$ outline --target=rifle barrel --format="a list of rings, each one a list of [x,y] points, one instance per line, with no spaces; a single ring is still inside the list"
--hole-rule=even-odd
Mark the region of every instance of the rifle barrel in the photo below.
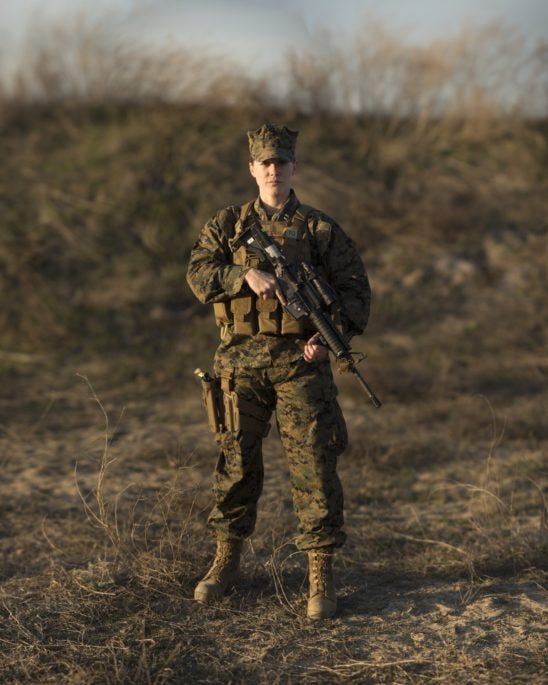
[[[375,408],[381,408],[382,404],[372,389],[354,365],[352,365],[351,370],[357,377],[362,386],[366,392],[370,400]]]
[[[241,245],[245,244],[250,251],[258,253],[262,258],[266,258],[274,268],[277,276],[281,283],[285,281],[290,285],[295,294],[294,301],[290,301],[285,307],[286,311],[297,320],[307,315],[327,346],[337,359],[343,358],[349,362],[349,369],[355,374],[375,408],[380,408],[382,404],[366,381],[354,365],[350,352],[350,347],[338,330],[331,318],[322,311],[322,302],[326,305],[332,304],[336,298],[335,292],[328,286],[329,290],[321,283],[310,266],[303,262],[303,267],[308,279],[305,284],[309,287],[301,289],[302,285],[301,280],[271,237],[265,234],[257,223],[254,223],[235,240],[232,246],[233,251]],[[314,278],[318,281],[315,286],[311,284]]]

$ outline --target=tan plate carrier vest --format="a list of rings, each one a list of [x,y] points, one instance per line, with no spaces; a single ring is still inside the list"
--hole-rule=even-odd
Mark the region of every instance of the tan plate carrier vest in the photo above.
[[[307,324],[307,319],[296,320],[284,310],[277,298],[260,299],[250,290],[244,294],[235,296],[228,301],[213,303],[216,323],[222,328],[232,324],[234,333],[244,335],[254,335],[258,333],[277,335],[300,335],[304,336],[312,330]],[[304,261],[311,262],[311,239],[307,224],[307,217],[312,208],[305,205],[300,205],[290,220],[260,222],[262,230],[273,238],[280,247],[286,259],[293,265],[297,266]],[[240,246],[233,254],[233,264],[257,268],[259,264],[259,257],[248,252],[244,246]],[[241,205],[240,216],[235,226],[234,239],[241,233],[254,201]],[[274,273],[269,263],[260,263],[260,269]]]

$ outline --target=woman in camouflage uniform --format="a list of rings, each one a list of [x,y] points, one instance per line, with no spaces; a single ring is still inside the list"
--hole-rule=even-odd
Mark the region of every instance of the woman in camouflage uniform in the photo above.
[[[220,599],[236,576],[243,540],[253,532],[263,481],[262,441],[268,429],[271,413],[275,411],[280,437],[288,459],[294,508],[299,522],[298,548],[308,552],[310,585],[307,616],[314,619],[333,616],[337,607],[332,572],[333,550],[344,543],[342,487],[336,472],[336,460],[347,445],[346,426],[338,403],[327,350],[302,320],[296,321],[284,309],[285,299],[274,273],[243,247],[231,250],[234,240],[253,220],[278,243],[286,259],[296,267],[304,261],[310,262],[337,293],[341,328],[346,339],[363,332],[369,315],[370,289],[364,267],[355,246],[333,219],[313,208],[301,205],[291,186],[297,168],[295,149],[297,133],[285,127],[267,125],[248,133],[250,156],[249,169],[259,188],[259,196],[253,202],[220,210],[204,227],[191,252],[187,281],[200,302],[213,304],[222,339],[215,355],[215,372],[221,383],[225,410],[233,418],[216,432],[220,451],[213,482],[215,503],[208,522],[216,534],[217,552],[211,568],[195,589],[195,598],[203,603]]]

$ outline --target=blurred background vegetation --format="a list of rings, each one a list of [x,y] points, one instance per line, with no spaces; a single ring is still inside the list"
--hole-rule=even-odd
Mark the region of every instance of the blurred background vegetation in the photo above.
[[[247,170],[246,130],[268,121],[282,122],[301,131],[299,142],[300,173],[294,185],[301,199],[333,214],[357,243],[370,273],[375,297],[367,346],[388,392],[401,396],[449,388],[470,391],[469,375],[475,369],[473,388],[480,389],[514,378],[516,365],[528,365],[526,388],[534,389],[546,372],[546,259],[548,91],[547,44],[529,43],[508,28],[492,25],[423,47],[411,46],[382,26],[342,47],[327,32],[318,36],[316,52],[287,55],[283,72],[270,81],[245,78],[235,64],[218,62],[180,50],[146,52],[123,44],[113,47],[97,27],[80,25],[62,28],[37,42],[13,84],[0,90],[0,200],[3,208],[0,235],[0,355],[4,373],[15,374],[22,363],[47,356],[122,353],[170,370],[185,371],[214,350],[216,335],[209,310],[197,304],[184,283],[188,253],[201,226],[217,208],[249,199],[256,192]]]

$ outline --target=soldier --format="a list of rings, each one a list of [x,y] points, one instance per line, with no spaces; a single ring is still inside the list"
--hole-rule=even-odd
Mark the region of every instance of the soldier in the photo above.
[[[251,221],[258,221],[263,231],[275,239],[289,263],[311,262],[338,294],[341,330],[347,339],[364,331],[368,318],[371,295],[367,276],[354,244],[333,219],[318,210],[301,204],[291,186],[296,171],[295,146],[298,133],[287,128],[266,124],[248,134],[250,155],[249,170],[259,187],[259,197],[245,204],[222,209],[204,226],[191,252],[187,280],[196,297],[203,303],[212,303],[221,338],[213,364],[224,398],[225,412],[232,420],[215,434],[220,450],[213,480],[214,505],[207,522],[216,534],[217,552],[211,567],[195,589],[195,600],[208,603],[219,599],[236,578],[243,540],[253,532],[263,481],[262,441],[268,430],[271,413],[275,411],[280,436],[288,461],[294,507],[299,523],[298,547],[308,553],[310,587],[307,614],[312,619],[332,617],[337,609],[332,568],[333,551],[345,542],[343,527],[343,492],[336,471],[337,458],[347,446],[346,426],[337,399],[327,351],[314,331],[282,309],[286,301],[274,274],[243,246],[233,251],[232,242]]]

